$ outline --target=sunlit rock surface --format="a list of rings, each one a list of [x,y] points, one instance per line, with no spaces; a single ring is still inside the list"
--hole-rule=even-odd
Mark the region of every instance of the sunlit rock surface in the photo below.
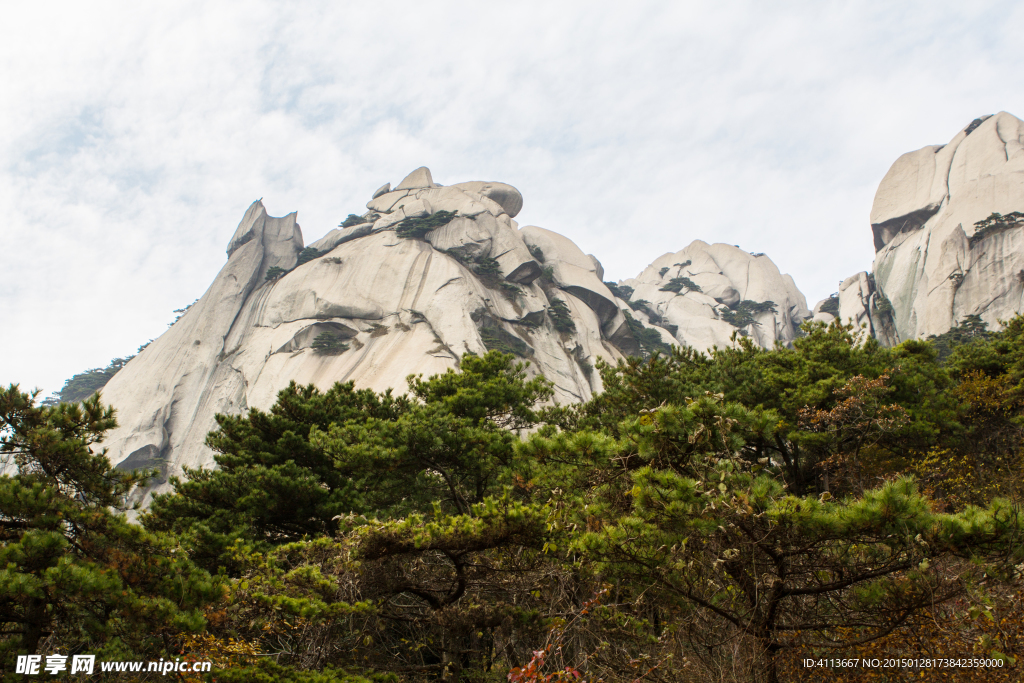
[[[1017,216],[979,232],[976,224],[996,213],[1008,215],[1024,211],[1024,122],[1005,112],[972,121],[946,145],[935,145],[902,155],[887,172],[876,193],[870,217],[876,253],[872,278],[865,272],[844,281],[839,294],[841,320],[865,324],[885,344],[943,333],[970,315],[979,315],[992,329],[1024,309],[1024,224]]]
[[[448,186],[437,185],[426,167],[415,170],[392,189],[389,183],[376,190],[358,224],[332,230],[311,245],[321,253],[297,266],[304,244],[295,215],[271,218],[260,201],[249,207],[228,245],[228,261],[206,293],[163,335],[134,358],[103,390],[104,400],[117,407],[119,425],[106,442],[112,461],[123,468],[158,467],[164,475],[152,490],[167,490],[166,478],[186,467],[212,466],[214,453],[203,443],[217,413],[241,413],[252,407],[267,409],[290,381],[327,388],[339,380],[374,389],[404,391],[408,374],[429,375],[457,367],[464,352],[483,354],[490,348],[514,352],[554,383],[557,403],[586,401],[601,387],[595,364],[599,357],[611,362],[674,344],[702,349],[730,344],[733,333],[748,335],[763,347],[793,339],[798,324],[812,315],[791,277],[781,274],[767,256],[750,254],[732,246],[697,241],[676,254],[665,254],[632,280],[606,284],[600,261],[557,233],[535,226],[519,227],[513,218],[523,206],[523,196],[512,186],[494,182],[469,182]],[[424,219],[444,210],[455,217],[418,238],[398,235],[411,219]],[[557,331],[550,309],[562,301],[575,329]],[[333,341],[341,352],[327,354],[314,347],[318,339]],[[753,302],[760,310],[747,318],[735,315]],[[676,287],[683,276],[695,287]]]

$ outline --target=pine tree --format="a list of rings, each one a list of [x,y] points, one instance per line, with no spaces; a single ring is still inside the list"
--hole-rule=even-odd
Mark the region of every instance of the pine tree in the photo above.
[[[582,450],[582,433],[569,441],[537,436],[527,451],[557,462],[574,462],[580,473],[558,472],[557,481],[568,487],[571,482],[598,482],[588,490],[576,484],[574,527],[586,530],[572,540],[573,548],[596,563],[595,569],[607,580],[619,579],[623,590],[652,598],[651,617],[655,624],[673,614],[673,629],[697,652],[710,651],[738,637],[751,640],[758,680],[777,682],[777,658],[782,651],[807,646],[838,648],[882,637],[922,610],[962,595],[983,575],[1012,577],[1024,551],[1018,539],[1023,527],[1013,506],[997,501],[985,510],[973,509],[962,515],[936,514],[910,477],[897,479],[858,498],[800,497],[787,492],[779,480],[780,468],[770,458],[752,459],[746,447],[779,417],[724,402],[721,395],[708,395],[681,405],[668,405],[644,412],[621,425],[622,440]],[[545,489],[556,480],[545,477],[538,488]]]
[[[166,638],[182,631],[202,629],[204,622],[201,607],[223,594],[217,582],[193,566],[175,539],[149,533],[127,522],[123,516],[129,491],[149,478],[150,472],[123,473],[113,469],[104,451],[94,452],[94,447],[115,424],[113,409],[102,407],[98,394],[80,404],[61,404],[54,407],[36,406],[34,399],[13,385],[0,392],[0,453],[14,470],[0,477],[0,620],[4,624],[0,641],[0,666],[12,673],[15,654],[37,652],[44,640],[53,647],[156,654],[166,652]]]
[[[217,469],[185,469],[184,479],[172,478],[175,493],[156,496],[142,521],[148,529],[172,532],[188,538],[196,560],[215,572],[219,566],[233,567],[231,545],[240,538],[260,549],[308,536],[331,534],[337,527],[334,517],[367,508],[356,482],[336,466],[332,456],[310,442],[311,430],[327,431],[331,425],[371,419],[392,420],[409,409],[408,399],[393,397],[389,391],[379,395],[370,390],[355,390],[353,383],[337,384],[324,393],[314,386],[299,387],[294,382],[279,393],[277,403],[267,412],[255,409],[242,416],[217,415],[218,431],[209,434],[207,444],[216,451]]]

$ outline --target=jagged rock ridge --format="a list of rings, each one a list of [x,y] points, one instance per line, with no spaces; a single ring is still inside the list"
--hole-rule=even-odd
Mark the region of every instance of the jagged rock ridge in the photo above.
[[[695,242],[678,253],[663,255],[633,280],[605,284],[601,263],[560,234],[534,226],[519,227],[514,219],[524,200],[514,187],[500,183],[468,182],[445,187],[434,183],[428,168],[419,168],[392,189],[389,183],[374,192],[365,212],[305,248],[295,214],[273,219],[258,200],[248,209],[228,245],[228,261],[207,292],[168,331],[127,364],[104,389],[104,399],[117,407],[120,426],[107,439],[112,461],[122,468],[159,467],[165,476],[180,473],[182,467],[211,466],[213,453],[203,442],[218,413],[240,413],[251,407],[268,408],[289,380],[326,388],[338,381],[354,381],[359,387],[404,390],[410,373],[434,374],[458,366],[462,354],[498,349],[519,354],[553,382],[558,403],[587,400],[601,385],[593,364],[599,357],[611,361],[682,343],[702,349],[729,343],[733,332],[748,334],[762,346],[792,339],[800,322],[811,314],[790,276],[781,275],[770,259],[726,245]]]

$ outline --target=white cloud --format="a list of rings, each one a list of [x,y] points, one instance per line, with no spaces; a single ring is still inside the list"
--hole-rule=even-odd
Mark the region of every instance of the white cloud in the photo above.
[[[693,239],[724,242],[767,253],[814,301],[832,292],[841,278],[870,267],[872,252],[868,213],[876,185],[899,153],[947,140],[976,116],[1001,110],[1024,115],[1019,42],[1024,12],[1016,3],[342,3],[28,3],[9,8],[0,35],[0,63],[6,88],[0,106],[0,203],[4,210],[0,280],[0,379],[54,390],[72,373],[127,353],[165,328],[173,310],[200,296],[224,261],[223,249],[248,203],[261,196],[275,216],[297,210],[307,241],[316,239],[365,203],[373,189],[425,163],[442,184],[473,179],[500,180],[518,186],[527,200],[520,220],[564,233],[601,258],[610,278],[631,277],[662,252],[679,250]]]

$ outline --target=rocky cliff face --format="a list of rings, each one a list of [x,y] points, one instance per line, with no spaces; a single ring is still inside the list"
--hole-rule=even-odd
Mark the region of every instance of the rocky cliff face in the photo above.
[[[502,183],[467,182],[445,187],[435,184],[428,169],[421,167],[392,189],[388,184],[375,192],[363,217],[354,217],[305,249],[295,214],[271,218],[259,201],[250,206],[228,245],[228,261],[207,292],[163,335],[132,360],[104,387],[104,400],[117,407],[119,426],[106,441],[112,461],[122,468],[158,467],[165,478],[189,467],[211,466],[213,453],[204,444],[205,435],[215,427],[214,415],[269,407],[289,380],[326,388],[340,380],[379,390],[404,390],[409,373],[433,374],[458,366],[462,354],[497,349],[518,354],[554,383],[558,403],[587,400],[601,386],[594,362],[648,354],[678,343],[702,349],[729,344],[732,333],[748,334],[762,346],[792,339],[800,322],[811,315],[793,281],[763,255],[751,255],[733,246],[696,242],[679,252],[662,256],[632,280],[606,284],[600,262],[557,233],[534,226],[519,227],[514,220],[524,201],[517,189]]]
[[[697,240],[681,251],[661,256],[635,278],[623,281],[622,285],[633,289],[629,300],[644,321],[667,328],[674,337],[670,342],[702,350],[730,345],[730,338],[737,330],[768,349],[778,340],[789,343],[797,334],[800,324],[811,315],[804,298],[789,275],[783,275],[769,258],[762,254],[751,254],[731,245],[707,243]]]
[[[974,120],[945,145],[931,146],[902,155],[887,172],[875,195],[871,218],[876,253],[872,277],[863,272],[844,281],[839,292],[839,314],[842,319],[866,324],[885,344],[943,333],[970,315],[979,315],[992,328],[1024,309],[1024,182],[1024,122],[1005,112]]]

